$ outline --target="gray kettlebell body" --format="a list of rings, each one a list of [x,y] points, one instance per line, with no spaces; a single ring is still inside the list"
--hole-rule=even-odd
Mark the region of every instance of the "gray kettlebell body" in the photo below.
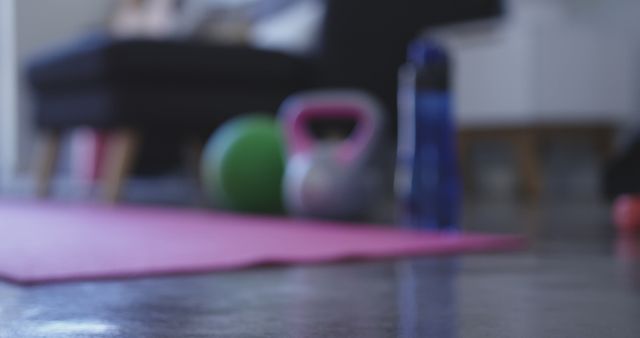
[[[368,213],[376,195],[377,182],[372,160],[381,137],[381,111],[376,101],[367,94],[357,91],[321,91],[296,96],[286,102],[280,112],[289,148],[287,165],[283,182],[283,194],[285,205],[289,213],[299,216],[351,220],[359,218]],[[356,118],[356,126],[349,137],[343,140],[319,140],[310,135],[306,127],[310,119],[341,116]]]
[[[334,150],[329,146],[317,150],[312,153],[294,155],[290,160],[285,172],[284,189],[285,204],[290,212],[295,215],[339,219],[350,219],[362,216],[365,212],[371,198],[371,194],[367,194],[367,183],[362,166],[353,165],[347,166],[341,165],[333,159]]]

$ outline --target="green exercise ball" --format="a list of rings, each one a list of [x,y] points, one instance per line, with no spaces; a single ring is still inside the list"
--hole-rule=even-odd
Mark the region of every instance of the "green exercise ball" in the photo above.
[[[282,131],[278,123],[274,118],[265,115],[253,114],[232,119],[224,123],[212,136],[204,149],[202,163],[203,184],[208,195],[212,197],[218,205],[235,211],[255,213],[283,213],[282,188],[282,182],[285,164],[285,154]]]

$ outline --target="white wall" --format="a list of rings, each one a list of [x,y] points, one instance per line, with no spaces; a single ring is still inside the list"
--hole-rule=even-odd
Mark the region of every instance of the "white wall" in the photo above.
[[[506,123],[511,124],[519,124],[526,123],[532,119],[532,112],[530,108],[532,104],[531,71],[531,45],[528,39],[521,38],[527,33],[514,16],[508,16],[505,20],[483,27],[477,27],[460,33],[446,34],[445,39],[451,48],[454,65],[454,99],[458,117],[461,123],[474,125],[483,124],[493,125]]]
[[[15,125],[16,112],[15,101],[15,73],[14,22],[14,0],[0,0],[0,187],[4,187],[10,181],[12,172],[14,167],[17,153],[12,145],[15,143],[15,131],[11,126]]]
[[[535,13],[528,9],[524,0],[512,0],[507,3],[507,14],[502,18],[493,24],[462,29],[453,28],[439,33],[449,45],[455,66],[454,83],[455,105],[459,122],[463,125],[479,126],[477,125],[526,124],[536,118],[532,108],[534,104],[533,87],[533,46],[529,27],[530,17]]]
[[[533,108],[545,121],[598,120],[611,120],[616,121],[628,115],[637,108],[634,101],[635,89],[633,83],[639,73],[632,72],[634,55],[630,53],[625,42],[599,31],[592,30],[588,27],[565,25],[561,27],[548,26],[538,27],[533,34],[534,66],[536,70],[533,74],[534,90]]]
[[[601,120],[618,121],[625,118],[638,108],[635,101],[635,80],[640,74],[633,71],[639,58],[629,46],[632,39],[620,37],[615,31],[607,28],[612,25],[604,20],[597,24],[597,18],[603,16],[605,8],[600,0],[578,2],[573,0],[548,2],[544,0],[536,2],[540,15],[530,25],[533,48],[534,73],[533,82],[534,108],[544,121],[578,121]],[[620,6],[620,2],[612,2],[613,7]]]
[[[586,19],[599,25],[601,29],[611,36],[617,37],[617,41],[622,41],[617,45],[624,50],[628,58],[625,62],[624,68],[628,78],[627,92],[630,92],[633,110],[625,117],[625,121],[632,121],[635,126],[640,125],[640,22],[639,18],[640,10],[640,1],[636,0],[615,0],[613,7],[609,2],[603,0],[601,11],[598,16]]]
[[[73,38],[88,31],[93,28],[102,26],[109,11],[114,2],[113,0],[17,0],[16,5],[16,52],[18,65],[21,72],[24,64],[33,54],[56,44]],[[18,141],[18,150],[19,156],[17,166],[19,171],[23,172],[27,170],[31,160],[30,156],[34,142],[35,134],[32,121],[32,108],[27,87],[23,79],[19,76],[18,87],[19,91],[17,128],[19,132]]]
[[[524,123],[528,121],[579,122],[598,120],[627,121],[637,116],[640,109],[640,23],[636,16],[640,11],[640,0],[509,0],[509,13],[502,23],[490,29],[478,32],[452,33],[448,35],[457,69],[455,74],[456,106],[462,124]]]

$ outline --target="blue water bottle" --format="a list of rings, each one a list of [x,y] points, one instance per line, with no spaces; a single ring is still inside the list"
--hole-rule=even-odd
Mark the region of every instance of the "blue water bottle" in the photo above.
[[[444,48],[436,42],[425,40],[418,40],[411,44],[408,57],[409,61],[401,68],[399,76],[399,125],[398,153],[396,179],[396,190],[400,203],[401,222],[416,228],[447,231],[459,229],[459,217],[461,206],[461,185],[457,158],[456,131],[449,87],[449,58]]]

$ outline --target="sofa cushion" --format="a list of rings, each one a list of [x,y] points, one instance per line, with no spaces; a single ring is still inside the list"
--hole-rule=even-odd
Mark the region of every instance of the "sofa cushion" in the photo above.
[[[55,91],[55,93],[44,91],[37,92],[36,97],[35,117],[37,125],[42,128],[64,129],[84,126],[105,129],[120,127],[131,127],[140,129],[169,130],[173,133],[181,131],[209,133],[223,121],[233,116],[245,113],[260,112],[274,114],[283,100],[294,91],[277,88],[239,91],[231,89],[212,90],[205,88],[187,88],[175,86],[142,86],[130,84],[125,86],[91,86],[80,89]]]
[[[64,87],[80,87],[97,83],[114,85],[135,83],[142,84],[174,83],[178,85],[204,85],[215,88],[236,87],[274,87],[288,88],[300,86],[310,81],[310,67],[304,59],[276,52],[236,46],[218,46],[200,42],[139,39],[116,40],[102,35],[94,35],[57,49],[43,53],[28,65],[28,76],[31,84],[38,89],[54,89]]]

